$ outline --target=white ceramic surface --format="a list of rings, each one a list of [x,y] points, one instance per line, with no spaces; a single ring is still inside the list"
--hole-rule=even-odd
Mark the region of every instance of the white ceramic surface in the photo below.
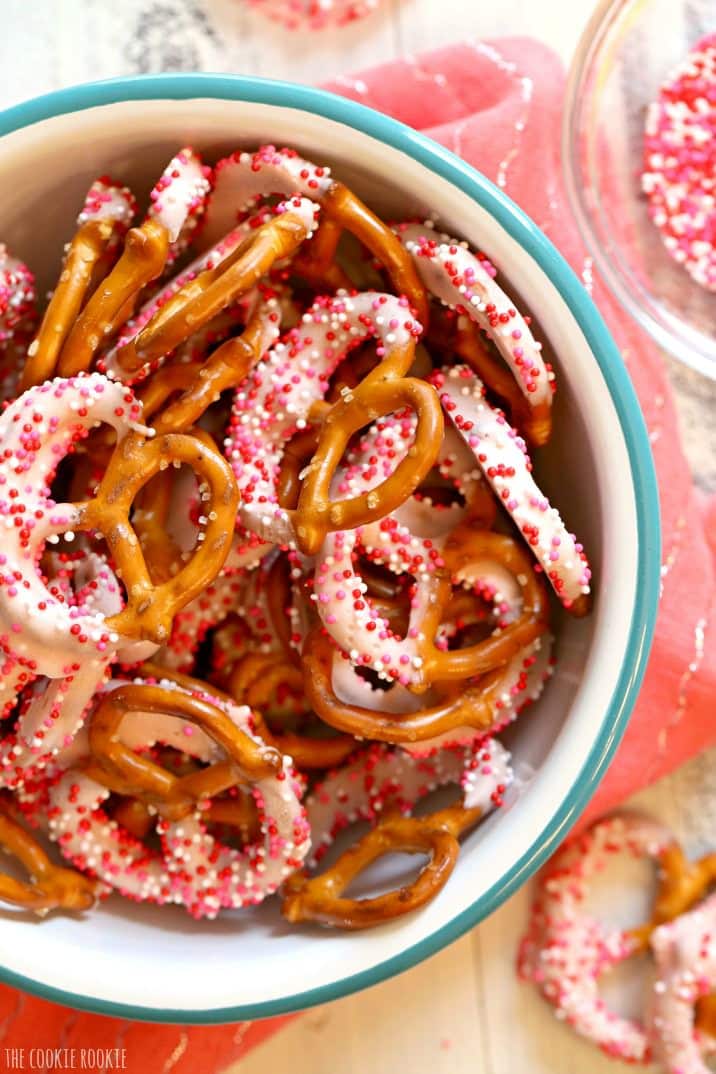
[[[597,583],[593,616],[583,622],[562,618],[558,627],[558,671],[539,704],[523,717],[509,737],[516,759],[538,772],[518,798],[469,837],[450,884],[424,911],[365,935],[335,934],[286,928],[274,907],[198,925],[176,910],[133,906],[116,898],[85,920],[56,916],[38,923],[12,913],[0,914],[0,961],[12,972],[95,1001],[199,1012],[283,1000],[376,967],[438,932],[505,874],[531,846],[569,792],[597,736],[624,658],[634,601],[638,556],[635,503],[628,454],[615,407],[585,338],[554,285],[531,258],[476,202],[415,160],[369,136],[310,113],[242,102],[201,99],[113,104],[46,121],[8,135],[0,145],[0,236],[38,272],[41,287],[51,285],[81,197],[94,175],[109,172],[145,195],[166,161],[180,144],[192,143],[212,158],[227,150],[267,141],[293,145],[311,158],[331,163],[336,174],[379,210],[392,216],[435,212],[443,226],[485,250],[535,316],[554,353],[559,387],[553,443],[540,453],[537,476],[589,550]]]

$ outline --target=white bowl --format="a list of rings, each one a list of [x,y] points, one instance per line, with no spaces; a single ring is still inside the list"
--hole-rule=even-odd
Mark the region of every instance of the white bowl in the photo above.
[[[69,1005],[127,1017],[176,1022],[219,1022],[277,1014],[338,997],[403,970],[450,942],[498,906],[562,839],[592,793],[623,733],[644,667],[654,621],[659,575],[659,526],[655,478],[644,424],[620,357],[588,295],[549,242],[503,193],[450,153],[399,124],[358,105],[305,87],[228,77],[196,75],[123,80],[61,91],[0,115],[0,237],[38,273],[41,288],[51,286],[81,198],[91,178],[104,172],[127,182],[141,196],[178,146],[191,143],[213,158],[229,150],[268,141],[290,145],[325,163],[382,213],[395,217],[436,212],[444,228],[484,249],[534,314],[554,353],[558,384],[553,441],[539,453],[538,477],[587,547],[595,569],[595,608],[589,619],[558,619],[558,671],[537,706],[523,716],[509,737],[519,769],[536,773],[516,797],[468,838],[451,882],[426,909],[366,934],[346,934],[287,927],[273,906],[207,923],[194,923],[180,911],[111,900],[84,920],[58,915],[36,923],[10,911],[0,915],[1,979]]]

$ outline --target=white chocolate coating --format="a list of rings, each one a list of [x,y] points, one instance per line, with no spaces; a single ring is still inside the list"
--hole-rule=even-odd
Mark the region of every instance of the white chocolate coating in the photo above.
[[[484,395],[484,385],[466,365],[442,369],[431,378],[437,388],[446,414],[473,452],[488,481],[525,538],[561,601],[568,608],[580,597],[589,593],[591,572],[582,546],[566,528],[557,509],[551,506],[531,475],[532,464],[523,440],[501,412],[489,404]]]

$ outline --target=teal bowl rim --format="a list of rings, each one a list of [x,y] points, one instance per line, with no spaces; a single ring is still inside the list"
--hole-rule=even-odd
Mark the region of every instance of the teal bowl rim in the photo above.
[[[0,136],[59,115],[125,101],[202,98],[239,100],[309,112],[352,127],[401,151],[460,189],[488,211],[542,268],[569,307],[592,350],[616,408],[629,455],[637,516],[638,560],[635,601],[628,641],[617,684],[595,741],[571,789],[540,835],[510,870],[479,899],[437,931],[400,953],[373,967],[326,985],[272,1001],[206,1010],[153,1008],[103,1000],[52,987],[0,966],[0,981],[55,1002],[101,1014],[133,1020],[182,1024],[214,1024],[257,1019],[291,1013],[353,993],[402,972],[451,943],[492,912],[528,879],[562,840],[598,786],[623,735],[642,680],[654,630],[658,600],[660,569],[660,527],[657,485],[648,436],[639,404],[618,350],[599,312],[571,268],[537,226],[496,186],[453,153],[404,124],[360,104],[319,89],[281,81],[207,73],[178,73],[121,78],[84,84],[50,93],[0,112]]]

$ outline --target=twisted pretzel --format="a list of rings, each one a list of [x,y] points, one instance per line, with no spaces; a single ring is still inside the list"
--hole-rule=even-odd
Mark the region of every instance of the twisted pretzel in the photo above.
[[[387,706],[390,695],[374,692],[361,680],[355,682],[350,701],[337,693],[335,682],[337,652],[333,644],[319,628],[307,636],[303,655],[305,698],[324,722],[342,732],[362,738],[408,746],[423,743],[423,750],[444,744],[436,740],[436,736],[444,736],[451,743],[463,737],[454,733],[468,729],[483,734],[502,726],[515,716],[518,702],[525,702],[539,695],[544,678],[546,661],[549,657],[549,645],[539,645],[541,639],[519,651],[506,665],[487,674],[475,685],[448,692],[446,697],[416,711],[408,707],[406,712]],[[398,698],[409,706],[409,701],[398,693]]]
[[[354,930],[373,927],[416,910],[432,900],[445,885],[456,864],[459,851],[457,835],[479,819],[481,811],[455,808],[419,818],[388,816],[341,855],[338,861],[320,875],[309,878],[303,874],[294,874],[285,882],[282,914],[292,923],[311,921],[322,925]],[[372,898],[351,899],[343,897],[343,893],[353,880],[378,859],[391,853],[428,854],[428,861],[411,884]]]
[[[111,264],[115,249],[129,228],[136,206],[133,196],[128,188],[114,184],[108,179],[100,178],[92,184],[77,222],[78,228],[68,248],[60,277],[46,310],[38,332],[28,349],[27,359],[22,370],[19,388],[23,391],[52,377],[56,372],[61,352],[86,299],[95,291]]]
[[[370,293],[318,300],[304,317],[300,332],[296,329],[272,349],[236,393],[226,448],[241,491],[240,520],[244,527],[261,538],[280,544],[297,543],[305,553],[316,552],[327,532],[375,519],[395,508],[420,483],[431,468],[441,441],[442,422],[433,393],[424,382],[404,376],[412,361],[418,328],[405,311],[405,304],[392,296]],[[414,447],[380,486],[363,495],[340,500],[330,499],[329,486],[351,434],[371,419],[406,405],[417,412]],[[348,351],[363,339],[376,337],[381,363],[353,392],[349,392],[325,414],[314,457],[295,510],[283,509],[278,502],[277,486],[284,447],[294,432],[310,420],[313,404],[323,402],[328,380]]]
[[[85,774],[116,792],[137,798],[144,803],[157,807],[164,816],[177,820],[188,814],[200,799],[215,797],[241,781],[257,781],[277,772],[281,766],[280,754],[275,750],[259,745],[236,726],[225,712],[207,700],[181,690],[143,684],[132,684],[118,687],[107,693],[95,710],[89,724],[89,746],[92,760],[84,768]],[[182,777],[177,777],[154,762],[137,754],[123,743],[119,736],[120,725],[128,713],[171,715],[188,721],[201,729],[226,752],[228,760]]]
[[[411,259],[391,230],[343,184],[330,178],[330,168],[317,166],[303,159],[295,151],[264,145],[254,153],[237,152],[216,164],[214,190],[209,203],[203,237],[206,242],[213,242],[236,225],[237,216],[254,204],[274,193],[287,197],[297,192],[306,198],[314,199],[321,206],[321,224],[311,244],[294,260],[293,268],[321,289],[351,288],[351,282],[337,265],[334,259],[342,230],[352,232],[387,271],[397,293],[406,296],[421,322],[427,326],[428,307],[425,291]]]
[[[188,281],[162,305],[140,331],[117,349],[112,358],[120,375],[132,374],[146,365],[166,356],[230,305],[260,282],[276,261],[291,255],[311,233],[314,226],[315,206],[305,199],[295,198],[277,207],[277,215],[248,235],[215,267],[206,269]]]
[[[491,339],[509,367],[528,407],[527,427],[530,439],[538,445],[547,442],[551,431],[551,411],[554,377],[541,356],[541,345],[536,342],[526,320],[522,317],[494,279],[496,272],[489,262],[474,255],[462,244],[448,236],[439,234],[428,224],[400,224],[396,230],[401,240],[412,255],[420,277],[427,290],[448,306],[469,318]]]
[[[591,572],[582,546],[566,528],[556,508],[552,507],[530,474],[532,466],[524,443],[499,410],[492,407],[485,398],[484,386],[471,370],[464,366],[437,371],[430,379],[438,391],[447,416],[473,452],[480,467],[532,550],[563,606],[576,617],[588,613]]]
[[[458,836],[498,804],[511,776],[508,753],[496,741],[477,748],[446,750],[429,759],[420,761],[375,745],[356,757],[352,763],[327,775],[314,789],[305,804],[315,841],[309,865],[314,865],[340,831],[359,818],[371,821],[374,829],[341,856],[331,869],[310,878],[304,873],[294,874],[284,886],[283,914],[292,922],[307,920],[349,929],[370,927],[418,908],[435,896],[447,880],[459,852]],[[410,887],[372,899],[350,900],[341,897],[347,886],[363,869],[383,855],[401,851],[430,854],[431,861]],[[436,787],[457,781],[463,784],[463,803],[420,818],[399,816]]]
[[[150,217],[139,227],[130,229],[127,234],[123,251],[118,261],[103,283],[90,298],[75,321],[60,352],[57,368],[60,376],[69,377],[89,370],[96,355],[113,330],[126,319],[132,304],[145,285],[158,277],[166,264],[169,247],[169,238],[166,229]]]
[[[12,818],[6,802],[0,800],[0,846],[22,864],[30,875],[30,882],[23,882],[7,875],[0,875],[0,901],[43,915],[52,910],[84,911],[90,909],[95,905],[98,895],[98,884],[73,869],[58,866],[53,863],[33,836]]]
[[[230,470],[220,455],[196,437],[184,434],[168,434],[149,441],[132,434],[120,442],[111,459],[94,499],[66,507],[74,529],[101,532],[105,538],[127,591],[127,606],[107,623],[108,628],[124,636],[148,639],[160,644],[168,639],[174,614],[202,591],[218,572],[228,555],[238,496]],[[171,464],[189,465],[209,487],[210,499],[204,538],[191,560],[171,578],[157,584],[152,581],[136,534],[129,520],[133,499],[152,477]]]
[[[527,935],[521,945],[519,965],[522,976],[536,981],[545,997],[557,1007],[579,1033],[596,1042],[607,1054],[631,1061],[644,1061],[650,1057],[650,1039],[642,1024],[618,1016],[605,1005],[598,992],[599,975],[645,948],[648,939],[659,935],[658,924],[687,909],[702,897],[714,879],[714,856],[689,866],[669,829],[639,814],[618,814],[597,822],[585,833],[568,842],[549,863],[540,878]],[[583,908],[589,880],[604,867],[610,855],[623,850],[657,862],[660,872],[660,886],[649,923],[631,930],[608,927]],[[573,964],[574,952],[579,951],[578,968]]]
[[[99,713],[99,761],[91,755],[50,789],[50,833],[58,842],[64,855],[81,868],[90,869],[112,886],[133,899],[181,903],[195,916],[215,916],[221,908],[255,904],[274,891],[289,872],[298,866],[308,849],[306,824],[299,799],[300,789],[286,760],[255,736],[249,710],[236,707],[227,697],[207,693],[204,684],[189,679],[190,691],[163,678],[159,685],[141,683],[114,685],[122,692],[117,708],[111,704]],[[239,850],[221,844],[204,823],[218,820],[206,807],[206,795],[241,783],[250,787],[258,810],[258,836]],[[108,819],[101,809],[111,790],[145,799],[161,814],[155,822],[162,850],[152,849]],[[177,776],[126,752],[123,746],[146,749],[161,741],[211,765],[207,768]],[[198,716],[202,727],[188,735],[187,727]],[[123,722],[120,734],[117,730],[118,716]]]
[[[669,1074],[709,1074],[702,1057],[705,1046],[714,1051],[713,1015],[716,1008],[716,934],[716,894],[712,896],[695,909],[658,928],[650,940],[655,955],[657,975],[650,1012],[650,1028],[655,1039],[657,1058],[663,1062]],[[704,1041],[704,1033],[713,1039]]]
[[[520,649],[548,630],[548,604],[544,586],[532,570],[528,556],[513,539],[490,531],[474,530],[466,526],[456,530],[443,546],[441,558],[415,568],[416,580],[406,637],[397,638],[373,604],[362,596],[346,605],[345,593],[363,592],[360,580],[351,567],[355,536],[343,533],[332,535],[317,561],[314,587],[316,606],[327,630],[353,661],[373,668],[382,678],[393,679],[413,690],[423,691],[429,684],[462,680],[491,671],[506,664]],[[495,576],[495,584],[491,587],[501,600],[512,590],[513,622],[500,622],[500,630],[484,640],[463,649],[444,651],[435,641],[453,591],[452,581],[486,582]]]

